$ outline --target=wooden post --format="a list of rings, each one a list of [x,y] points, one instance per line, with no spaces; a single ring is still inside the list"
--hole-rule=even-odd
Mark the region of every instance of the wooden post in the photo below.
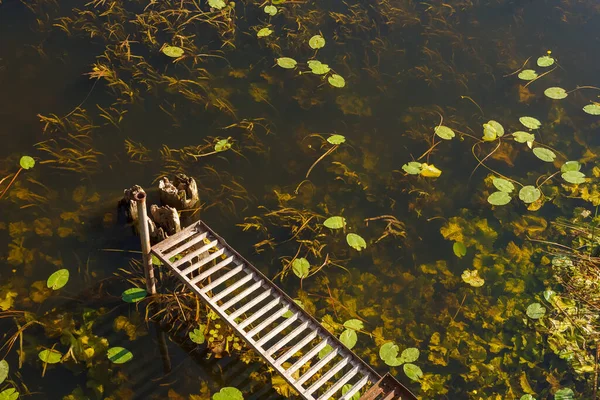
[[[140,188],[141,189],[136,192],[134,197],[137,203],[138,220],[139,228],[139,233],[141,242],[143,263],[146,282],[146,289],[149,294],[152,295],[156,294],[156,287],[152,259],[150,251],[151,251],[150,234],[148,224],[148,220],[146,204],[146,194],[144,190]]]

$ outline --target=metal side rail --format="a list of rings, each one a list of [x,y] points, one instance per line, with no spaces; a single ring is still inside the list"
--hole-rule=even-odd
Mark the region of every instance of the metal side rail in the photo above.
[[[345,346],[310,315],[300,308],[295,302],[231,247],[201,220],[151,248],[152,253],[174,272],[176,276],[204,301],[277,371],[306,400],[327,400],[331,398],[349,400],[357,393],[370,394],[369,398],[416,400],[415,396],[405,387],[391,377],[395,384],[382,385],[382,378],[367,364]]]

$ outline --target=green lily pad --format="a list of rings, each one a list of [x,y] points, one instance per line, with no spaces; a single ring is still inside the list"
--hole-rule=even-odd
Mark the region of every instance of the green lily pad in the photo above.
[[[411,363],[415,361],[419,358],[420,354],[420,351],[416,348],[412,347],[414,348],[408,348],[403,351],[400,356],[400,359],[405,363]]]
[[[526,312],[527,316],[533,319],[538,319],[542,318],[545,314],[546,312],[546,308],[541,305],[540,303],[531,303],[527,308]]]
[[[107,350],[107,356],[110,361],[116,364],[121,364],[125,363],[129,361],[133,358],[133,354],[128,350],[122,347],[112,347]]]
[[[515,141],[519,143],[523,143],[532,142],[536,139],[535,138],[534,134],[522,131],[517,131],[512,134]]]
[[[412,380],[417,381],[421,380],[420,379],[423,375],[421,368],[416,365],[409,363],[403,365],[403,369],[406,376]]]
[[[339,145],[345,143],[346,139],[345,136],[337,134],[333,134],[327,138],[327,141],[331,144],[335,145]]]
[[[461,273],[461,277],[463,281],[471,286],[475,287],[479,287],[483,286],[485,282],[484,279],[479,276],[478,270],[464,270],[462,274]]]
[[[364,325],[362,321],[357,319],[351,319],[346,321],[345,321],[343,325],[345,328],[353,330],[358,331],[362,330],[364,327]]]
[[[504,131],[503,127],[495,121],[490,121],[487,123],[483,124],[483,135],[482,139],[485,141],[494,141],[499,137],[503,135]],[[500,128],[500,131],[497,129]]]
[[[224,0],[208,0],[208,3],[211,8],[216,8],[214,9],[220,10],[227,6]]]
[[[398,359],[399,347],[392,342],[386,342],[380,347],[379,354],[380,358],[389,366],[398,366],[402,364],[402,362],[399,357]]]
[[[548,149],[539,147],[537,147],[533,149],[533,151],[534,155],[541,160],[547,162],[553,162],[556,158],[556,154],[552,151]]]
[[[69,279],[69,273],[68,269],[60,269],[51,274],[47,280],[47,287],[54,290],[57,290],[65,286]]]
[[[309,42],[309,46],[313,49],[319,49],[325,46],[325,39],[320,35],[315,35],[310,38]]]
[[[493,180],[493,184],[498,190],[503,192],[510,193],[515,189],[514,185],[511,181],[501,178],[494,178]]]
[[[360,235],[353,233],[349,233],[346,237],[347,242],[350,246],[358,251],[361,251],[366,248],[367,245],[365,241]]]
[[[26,170],[33,168],[35,164],[35,160],[32,157],[28,156],[22,156],[19,161],[20,167]]]
[[[200,324],[199,327],[188,333],[189,337],[191,341],[197,344],[203,344],[205,341],[205,337],[204,332],[207,326]]]
[[[598,103],[591,103],[593,104],[589,104],[583,107],[583,111],[591,115],[596,115],[594,116],[600,115],[600,104]]]
[[[522,71],[518,74],[518,78],[523,80],[528,81],[532,80],[538,77],[538,75],[536,71],[535,70],[527,69]]]
[[[233,387],[227,387],[220,389],[220,391],[212,396],[212,400],[243,400],[243,396],[242,392],[238,389]]]
[[[453,251],[455,255],[459,258],[460,258],[464,257],[467,253],[467,249],[463,242],[455,242],[453,245]]]
[[[585,182],[585,175],[579,171],[568,171],[564,173],[562,173],[561,177],[567,182],[573,184],[580,184]]]
[[[353,384],[345,384],[342,388],[342,396],[346,395],[347,392],[351,390],[354,386]],[[358,391],[351,396],[348,400],[359,400],[361,396],[360,391]]]
[[[530,185],[526,186],[524,186],[519,192],[519,198],[524,202],[528,204],[532,203],[538,200],[541,196],[541,191],[535,187]]]
[[[455,134],[453,130],[448,127],[442,125],[435,127],[434,131],[437,136],[445,140],[450,140],[455,137]]]
[[[220,139],[222,140],[218,140],[214,147],[214,149],[216,152],[220,152],[225,151],[231,148],[232,145],[230,141],[229,143],[229,139]]]
[[[330,217],[324,221],[323,225],[331,229],[339,229],[344,228],[345,224],[346,226],[345,218],[340,216],[332,216],[334,217]]]
[[[8,376],[9,372],[9,365],[7,361],[5,360],[1,360],[0,363],[0,384],[4,382]]]
[[[59,351],[51,349],[44,349],[38,353],[38,356],[40,360],[48,364],[55,364],[60,362],[62,358],[63,355]]]
[[[333,351],[333,347],[328,344],[323,348],[323,349],[319,351],[318,355],[319,359],[323,359],[325,357],[332,351]]]
[[[307,64],[313,74],[322,75],[326,74],[330,71],[330,67],[326,64],[319,62],[321,61],[315,60],[308,60]]]
[[[497,137],[501,137],[504,135],[505,131],[502,125],[496,121],[494,120],[490,120],[487,124],[493,127],[495,131]]]
[[[546,56],[539,57],[537,60],[537,65],[541,67],[548,67],[554,64],[555,60],[550,56],[546,55]]]
[[[292,269],[295,275],[299,277],[299,278],[303,278],[307,277],[309,273],[310,265],[307,259],[305,258],[296,258],[292,263]]]
[[[272,5],[268,5],[263,8],[264,12],[269,15],[272,16],[276,15],[278,11],[277,7],[276,7]]]
[[[552,99],[556,99],[558,100],[566,98],[568,94],[565,90],[565,89],[558,87],[550,87],[545,90],[544,93],[546,96]]]
[[[296,68],[297,64],[297,61],[291,58],[287,57],[281,57],[276,60],[277,65],[278,65],[283,68],[288,69],[292,69]]]
[[[260,37],[265,37],[270,36],[273,32],[274,31],[267,27],[263,28],[261,28],[257,33],[257,37],[262,38]]]
[[[341,343],[345,345],[348,349],[351,349],[356,345],[358,338],[356,331],[351,329],[346,329],[340,334],[339,339]]]
[[[574,393],[570,388],[562,388],[556,392],[554,396],[554,400],[575,400]]]
[[[345,79],[341,76],[337,74],[332,74],[332,75],[328,77],[328,82],[333,86],[338,88],[342,88],[345,87]]]
[[[184,51],[181,47],[167,45],[162,48],[162,50],[163,54],[167,55],[169,57],[174,58],[178,58],[184,55]]]
[[[530,129],[537,129],[541,127],[541,122],[537,119],[532,117],[526,116],[522,117],[520,117],[519,120],[524,126]]]
[[[488,203],[489,203],[496,206],[500,206],[508,204],[511,200],[511,196],[506,192],[502,191],[498,191],[489,195],[487,199]]]
[[[561,167],[561,172],[565,173],[571,171],[580,171],[581,167],[581,164],[577,161],[566,161]]]
[[[413,175],[418,175],[421,173],[422,169],[422,163],[416,162],[413,161],[403,165],[402,168],[406,173]]]
[[[17,400],[19,397],[20,393],[15,390],[17,389],[13,388],[9,388],[0,392],[0,400]]]
[[[147,296],[147,292],[145,289],[141,288],[131,288],[126,290],[122,293],[122,297],[123,301],[130,303],[134,303],[138,302],[142,300]]]

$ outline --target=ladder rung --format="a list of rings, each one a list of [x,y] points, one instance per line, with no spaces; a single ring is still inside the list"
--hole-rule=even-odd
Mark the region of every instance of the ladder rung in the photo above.
[[[348,364],[349,359],[350,358],[346,357],[339,362],[323,375],[306,390],[303,394],[311,395],[322,386],[338,372]]]
[[[318,362],[312,366],[311,366],[309,370],[304,373],[296,382],[297,385],[302,385],[305,381],[309,379],[338,354],[339,349],[333,347],[333,350],[325,356]]]
[[[222,248],[215,252],[214,252],[207,257],[202,259],[198,262],[191,265],[190,267],[186,268],[179,273],[182,275],[186,275],[196,270],[200,270],[203,266],[207,264],[211,261],[222,255],[225,251],[225,248]]]
[[[247,326],[252,323],[261,316],[280,303],[281,299],[278,297],[269,302],[269,303],[254,313],[238,325],[238,329],[243,329]],[[229,316],[233,318],[234,314],[239,313],[236,317],[240,315],[270,295],[270,290],[264,293],[241,308],[234,313]]]
[[[169,237],[157,244],[151,247],[154,250],[160,251],[162,253],[166,250],[177,246],[184,240],[189,237],[197,233],[204,233],[201,229],[200,224],[193,224],[176,234]]]
[[[252,285],[219,307],[222,311],[224,311],[231,307],[233,305],[237,303],[241,300],[246,297],[260,287],[264,283],[261,281],[257,281]]]
[[[295,362],[290,368],[286,370],[286,375],[290,376],[298,370],[298,369],[304,365],[311,359],[315,356],[324,348],[328,345],[328,339],[324,339],[317,345]]]
[[[354,394],[356,394],[360,389],[366,385],[369,379],[369,375],[366,375],[362,378],[343,395],[344,396],[339,399],[342,400],[350,400]]]
[[[285,361],[291,357],[302,348],[306,345],[317,336],[319,330],[315,330],[301,340],[280,357],[276,361],[276,365],[281,366]]]
[[[235,275],[244,269],[242,263],[236,267],[222,276],[208,284],[202,287],[200,291],[203,293],[205,293],[211,290]],[[194,284],[200,280],[198,276],[190,280],[190,284]]]
[[[290,309],[287,305],[279,309],[273,314],[267,318],[258,325],[249,331],[244,334],[250,339],[269,325],[279,318],[286,312]]]
[[[394,399],[394,398],[396,395],[395,391],[393,391],[389,393],[382,399],[385,400],[390,400]]]
[[[298,314],[294,314],[284,322],[280,324],[259,340],[256,342],[256,346],[260,347],[261,346],[270,340],[274,337],[279,333],[283,331],[286,327],[290,326],[293,322],[297,320],[298,316]]]
[[[266,354],[270,356],[272,355],[282,347],[290,341],[297,336],[309,326],[309,322],[306,321],[280,340],[274,345],[269,349],[268,349]]]
[[[192,279],[191,282],[195,283],[199,282],[203,280],[217,271],[228,265],[233,261],[234,257],[235,256],[231,256],[221,261],[214,266],[207,270],[203,272],[198,276]]]
[[[192,239],[185,243],[181,246],[175,248],[171,251],[167,253],[163,253],[163,257],[167,259],[169,259],[175,255],[184,251],[201,241],[205,239],[207,236],[208,232],[204,232],[193,238]]]
[[[351,370],[346,373],[341,379],[334,384],[323,394],[317,400],[327,400],[331,397],[347,383],[351,379],[357,374],[359,370],[359,366],[354,366]]]
[[[252,272],[237,281],[233,283],[228,287],[223,290],[211,298],[211,300],[215,302],[225,297],[243,285],[247,282],[253,279],[255,274]]]
[[[173,265],[176,267],[178,267],[188,262],[199,255],[205,252],[214,247],[218,244],[218,240],[215,240],[207,244],[196,250],[186,255],[180,259],[176,261]]]

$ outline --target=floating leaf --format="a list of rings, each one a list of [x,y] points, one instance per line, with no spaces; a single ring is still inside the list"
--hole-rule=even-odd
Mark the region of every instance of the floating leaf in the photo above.
[[[60,269],[51,274],[47,280],[47,287],[54,290],[57,290],[65,286],[69,279],[69,273],[68,269]]]
[[[493,185],[500,191],[508,193],[511,193],[515,188],[512,182],[508,180],[501,178],[494,178],[493,181]]]
[[[522,71],[518,74],[518,78],[528,81],[532,80],[538,77],[538,75],[535,70],[527,69]]]
[[[399,350],[398,346],[392,342],[386,342],[380,347],[379,354],[380,358],[389,366],[398,366],[402,364],[402,361],[398,358],[398,354]]]
[[[112,347],[107,350],[107,356],[110,361],[116,364],[121,364],[125,363],[129,361],[133,358],[133,354],[128,350],[122,347]]]
[[[345,384],[342,388],[342,392],[341,390],[342,396],[343,396],[355,386],[352,384]],[[351,396],[348,400],[359,400],[361,396],[360,392],[358,391]]]
[[[577,161],[566,161],[561,167],[561,172],[565,173],[571,171],[580,171],[581,167],[581,164]]]
[[[506,192],[502,191],[497,191],[488,196],[487,201],[491,204],[496,206],[500,206],[508,204],[511,200],[511,196]]]
[[[519,120],[524,126],[530,129],[536,129],[540,128],[541,124],[541,122],[537,119],[532,117],[526,116],[522,117],[520,117]]]
[[[162,48],[162,50],[163,54],[167,55],[169,57],[174,58],[178,58],[184,55],[184,51],[181,47],[167,45]]]
[[[344,227],[346,225],[345,218],[340,216],[335,216],[329,218],[324,221],[323,225],[331,229],[340,229]]]
[[[537,147],[533,149],[533,151],[534,155],[541,160],[547,162],[553,162],[556,158],[556,154],[552,151],[548,149],[539,147]]]
[[[544,307],[539,303],[531,303],[527,308],[526,312],[527,316],[528,316],[533,319],[538,319],[544,316],[546,312],[546,308]]]
[[[335,145],[339,145],[345,143],[346,139],[343,135],[335,134],[333,134],[327,138],[327,141],[331,144]]]
[[[474,287],[479,287],[483,286],[485,282],[483,278],[479,277],[478,270],[466,270],[462,273],[461,277],[464,282]]]
[[[424,163],[420,165],[422,166],[420,173],[421,176],[426,177],[436,178],[440,176],[442,172],[442,171],[435,167],[433,164],[429,165],[425,163]]]
[[[467,249],[463,242],[455,242],[453,245],[453,251],[456,256],[460,258],[464,257],[466,255],[467,251]]]
[[[225,1],[223,0],[208,0],[208,2],[209,6],[218,10],[219,10],[225,7],[226,5]]]
[[[356,345],[358,338],[356,331],[351,329],[347,329],[341,333],[339,337],[340,342],[345,345],[348,349],[351,349]]]
[[[537,65],[541,67],[548,67],[554,64],[555,60],[551,56],[547,55],[545,56],[539,57],[537,60]]]
[[[299,277],[299,278],[303,278],[307,277],[309,273],[310,265],[307,259],[305,258],[297,258],[293,261],[292,265],[292,269],[295,275]]]
[[[351,319],[346,321],[345,321],[343,325],[345,328],[353,330],[358,331],[362,330],[364,327],[364,325],[362,321],[357,319]]]
[[[419,350],[416,348],[406,348],[401,354],[400,359],[405,363],[411,363],[415,361],[419,358],[420,354]]]
[[[218,140],[214,147],[214,149],[216,152],[220,152],[225,151],[231,148],[232,145],[230,141],[229,143],[229,139],[220,139],[222,140]]]
[[[552,299],[556,294],[557,293],[552,290],[545,290],[543,293],[544,299],[549,302],[551,302]]]
[[[313,49],[319,49],[325,46],[325,39],[320,35],[315,35],[310,38],[309,42],[309,46]]]
[[[422,163],[416,162],[413,161],[403,165],[402,168],[405,172],[409,174],[416,175],[420,174],[422,170]]]
[[[264,12],[269,15],[272,16],[276,15],[278,10],[276,9],[278,8],[272,5],[268,5],[263,8]]]
[[[505,132],[503,127],[501,124],[494,120],[489,120],[491,121],[488,121],[487,125],[492,126],[495,131],[497,137],[501,137],[503,136]]]
[[[333,347],[328,344],[323,348],[323,349],[319,351],[318,355],[319,359],[323,359],[325,357],[332,351],[333,351]]]
[[[238,389],[233,387],[225,387],[221,389],[220,390],[220,391],[212,396],[212,400],[243,400],[243,396],[242,392]]]
[[[365,240],[362,237],[357,234],[353,233],[349,233],[346,237],[346,240],[348,244],[349,245],[353,248],[359,251],[361,251],[367,247]]]
[[[62,354],[56,350],[50,349],[44,349],[38,353],[38,356],[40,360],[48,364],[55,364],[60,362],[62,358]]]
[[[9,372],[9,365],[7,361],[5,360],[1,360],[0,363],[0,384],[4,382],[8,376]]]
[[[147,296],[147,292],[145,289],[141,288],[132,288],[125,290],[122,294],[122,299],[126,302],[130,303],[134,303],[138,302],[142,300]]]
[[[564,388],[557,391],[554,396],[554,400],[573,400],[575,399],[574,394],[574,392],[569,388]]]
[[[20,167],[26,170],[33,168],[35,164],[35,160],[32,157],[28,156],[22,156],[19,161]]]
[[[580,184],[585,182],[585,175],[579,171],[568,171],[564,173],[560,176],[567,182],[573,184]]]
[[[483,130],[483,135],[482,139],[485,141],[492,141],[496,140],[498,136],[497,133],[496,129],[491,125],[487,123],[483,124],[484,132]]]
[[[205,338],[204,331],[206,330],[206,326],[201,324],[200,323],[199,327],[189,332],[189,337],[191,341],[197,344],[202,344],[205,342]]]
[[[600,104],[598,103],[591,103],[593,104],[589,104],[583,107],[583,111],[591,115],[600,115]]]
[[[538,200],[541,196],[541,191],[533,186],[529,185],[528,186],[524,186],[519,192],[519,198],[524,202],[528,204],[532,203]]]
[[[438,126],[434,129],[435,134],[439,137],[446,140],[450,140],[455,137],[455,134],[453,130],[448,127],[442,125]]]
[[[277,65],[278,65],[283,68],[288,69],[292,69],[296,68],[297,64],[296,60],[293,59],[288,57],[281,57],[276,60]]]
[[[315,60],[308,60],[307,64],[313,74],[322,75],[326,74],[326,73],[330,72],[330,67],[326,64],[319,62],[321,61]]]
[[[557,87],[550,87],[545,90],[544,93],[546,96],[552,99],[556,99],[558,100],[566,98],[568,94],[563,88]]]
[[[416,365],[409,363],[403,365],[403,369],[407,377],[415,381],[419,381],[420,379],[423,375],[421,368]]]
[[[257,33],[257,37],[261,38],[262,37],[266,37],[272,34],[273,32],[274,31],[267,27],[260,29]]]
[[[534,134],[522,131],[517,131],[512,134],[515,141],[519,143],[523,143],[532,142],[536,139],[535,138]]]
[[[1,392],[0,393],[0,400],[16,400],[18,399],[20,394],[16,390],[15,388],[8,388],[10,389],[6,389]]]
[[[343,88],[345,85],[345,79],[341,76],[337,74],[332,74],[332,75],[328,77],[328,82],[333,86],[339,88]]]

